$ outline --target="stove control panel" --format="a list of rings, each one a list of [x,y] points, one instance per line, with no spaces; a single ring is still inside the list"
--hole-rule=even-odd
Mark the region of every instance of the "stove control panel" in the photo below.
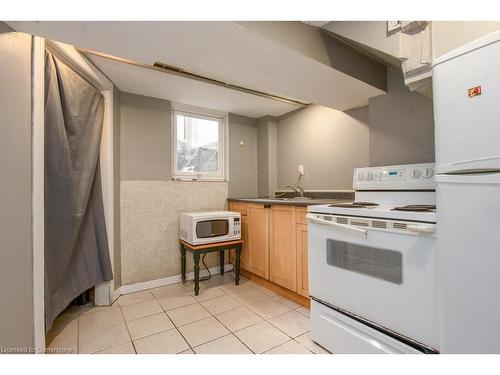
[[[358,168],[354,170],[353,186],[354,190],[424,190],[435,189],[434,172],[434,163],[426,163],[424,164],[415,164],[378,167]]]

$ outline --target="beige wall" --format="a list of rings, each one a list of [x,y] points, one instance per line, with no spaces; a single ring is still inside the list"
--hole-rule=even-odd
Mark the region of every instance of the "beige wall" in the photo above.
[[[32,347],[34,343],[32,237],[31,144],[31,37],[25,34],[10,32],[4,23],[0,22],[0,110],[1,116],[0,125],[1,129],[0,144],[0,169],[2,173],[2,181],[0,185],[0,340],[0,347]]]
[[[121,217],[122,239],[122,284],[125,285],[180,275],[179,228],[179,218],[181,212],[205,211],[222,210],[226,207],[226,202],[228,195],[228,184],[224,182],[193,182],[137,180],[133,181],[122,181],[121,186],[122,213]],[[207,255],[206,262],[209,267],[218,265],[218,254],[214,253]],[[192,272],[192,256],[188,256],[188,272]],[[200,269],[205,270],[202,264]]]
[[[229,191],[228,193],[230,197],[251,197],[256,196],[257,192],[257,128],[255,120],[244,116],[229,114]],[[243,141],[243,146],[239,143]]]
[[[369,142],[369,156],[370,166],[430,162],[434,162],[434,129],[432,100],[418,93],[411,92],[403,83],[403,77],[401,72],[389,67],[388,74],[388,93],[369,99],[369,123],[370,129]]]
[[[500,21],[432,21],[432,35],[433,51],[434,59],[461,46],[485,35],[500,29]]]
[[[369,134],[368,124],[345,113],[317,105],[311,105],[302,110],[291,114],[280,119],[278,127],[278,190],[294,183],[298,175],[298,165],[303,163],[305,171],[302,186],[305,190],[337,190],[352,189],[352,174],[355,167],[367,166],[369,162],[368,156]]]

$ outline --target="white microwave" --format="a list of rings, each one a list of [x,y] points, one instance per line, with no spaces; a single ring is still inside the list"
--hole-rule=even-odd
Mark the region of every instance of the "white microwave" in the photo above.
[[[237,240],[241,238],[241,214],[237,212],[225,211],[212,211],[210,212],[199,212],[181,213],[180,222],[180,238],[190,244],[195,245],[219,242]]]

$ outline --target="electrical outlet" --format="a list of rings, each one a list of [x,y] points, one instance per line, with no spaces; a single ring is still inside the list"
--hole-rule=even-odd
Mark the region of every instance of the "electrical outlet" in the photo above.
[[[305,175],[304,174],[304,167],[301,163],[299,166],[298,164],[298,171],[301,176]]]

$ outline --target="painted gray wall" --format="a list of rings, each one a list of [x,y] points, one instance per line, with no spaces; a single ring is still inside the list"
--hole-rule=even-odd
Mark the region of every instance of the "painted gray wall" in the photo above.
[[[121,132],[120,136],[121,142],[121,180],[170,180],[172,176],[171,169],[171,105],[169,101],[122,92],[120,96],[121,107]]]
[[[268,173],[268,167],[269,163],[268,156],[268,150],[269,144],[268,139],[268,135],[267,118],[262,118],[257,121],[258,132],[257,130],[257,170],[258,182],[257,195],[262,197],[270,195],[268,191],[269,178]]]
[[[316,105],[311,105],[304,109],[292,113],[287,116],[280,118],[278,128],[278,167],[277,172],[278,190],[294,183],[298,176],[298,165],[303,163],[305,171],[301,186],[307,190],[337,190],[352,189],[352,175],[354,167],[368,166],[369,127],[365,120],[366,114],[362,115],[363,110],[359,110],[355,113],[361,120],[353,117],[346,113]]]
[[[218,210],[227,208],[227,196],[255,196],[257,189],[257,131],[255,120],[246,117],[229,114],[229,174],[230,182],[185,182],[171,181],[171,104],[167,101],[121,92],[121,153],[121,199],[121,276],[123,285],[178,275],[180,270],[178,246],[179,230],[179,212]],[[219,265],[219,255],[213,254],[207,257],[206,262],[209,267]],[[188,271],[193,268],[188,259]],[[244,141],[244,147],[239,146],[240,141]]]
[[[402,73],[394,68],[388,68],[388,93],[369,99],[369,108],[370,139],[369,154],[370,166],[430,162],[434,162],[434,128],[432,100],[418,93],[412,92],[404,85]]]
[[[257,128],[255,120],[247,117],[233,114],[229,114],[229,180],[228,193],[230,197],[251,197],[256,196],[257,192]],[[240,145],[241,140],[245,145]]]
[[[171,155],[171,105],[169,101],[123,92],[120,95],[120,114],[121,118],[120,141],[121,180],[172,180]],[[229,114],[229,196],[234,197],[248,197],[257,195],[257,130],[256,121],[250,118],[234,114]],[[240,147],[240,141],[244,141],[244,147]]]
[[[258,184],[257,195],[263,197],[273,195],[277,187],[277,155],[278,123],[276,118],[268,116],[257,119],[258,134],[257,132],[258,144],[258,162],[257,166]]]
[[[0,347],[33,347],[34,340],[32,237],[31,140],[31,36],[25,34],[12,32],[4,23],[0,22],[0,111],[1,115],[0,158],[2,177],[0,188],[0,280],[0,317]]]
[[[341,112],[315,105],[291,113],[279,119],[278,134],[278,188],[295,183],[298,164],[304,164],[305,172],[302,186],[309,190],[319,190],[352,189],[352,175],[354,167],[430,162],[434,162],[434,130],[432,100],[418,93],[413,93],[404,85],[402,73],[394,68],[388,68],[388,93],[370,99],[368,106]]]

